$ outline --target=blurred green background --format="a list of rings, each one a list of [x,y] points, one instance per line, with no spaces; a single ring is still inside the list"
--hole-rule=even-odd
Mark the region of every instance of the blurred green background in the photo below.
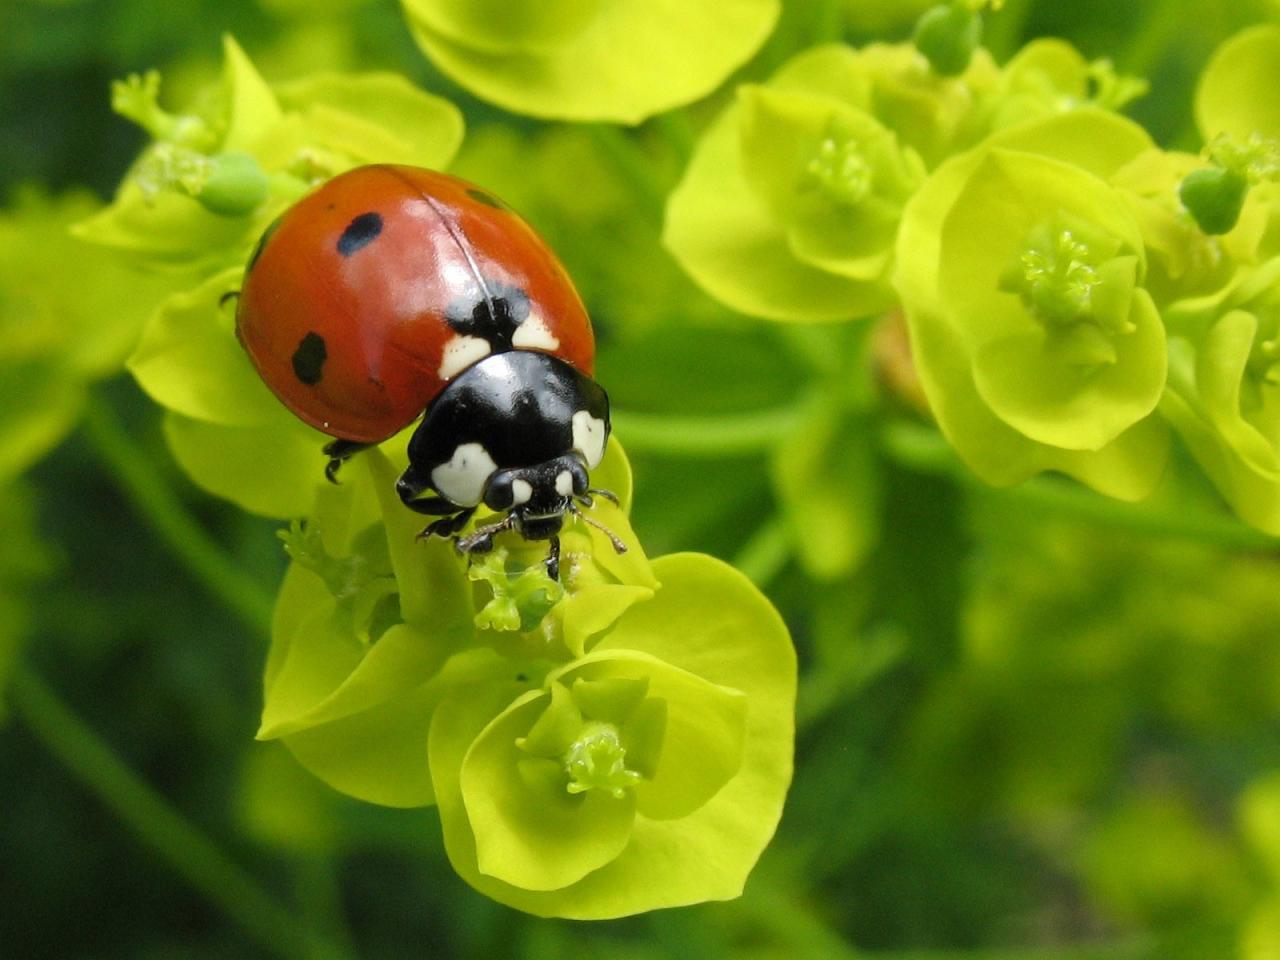
[[[159,66],[172,102],[217,73],[222,32],[232,32],[271,81],[322,69],[392,69],[463,107],[469,131],[455,170],[506,197],[548,236],[576,278],[598,326],[600,375],[619,411],[615,426],[636,467],[636,528],[651,555],[692,548],[733,560],[764,587],[791,625],[803,664],[796,777],[779,833],[740,900],[588,924],[532,919],[474,894],[447,865],[434,812],[386,810],[347,800],[308,777],[278,746],[255,744],[265,639],[209,587],[229,565],[246,606],[269,603],[286,560],[270,522],[203,495],[173,466],[160,435],[159,413],[124,374],[92,387],[78,428],[0,496],[0,677],[12,658],[13,689],[0,732],[0,958],[496,957],[877,957],[886,960],[1137,960],[1141,958],[1280,958],[1280,555],[1269,540],[1223,518],[1189,524],[1154,507],[1128,508],[1049,481],[995,493],[970,480],[908,405],[885,401],[821,437],[795,436],[796,409],[884,344],[885,336],[854,325],[821,333],[847,356],[822,356],[811,333],[734,316],[696,290],[659,246],[663,198],[678,177],[690,139],[728,94],[634,129],[540,123],[507,115],[468,96],[422,58],[392,0],[5,0],[0,10],[0,195],[9,204],[31,183],[55,193],[82,186],[107,199],[145,140],[108,108],[110,80]],[[1163,146],[1197,148],[1188,108],[1197,72],[1218,42],[1266,13],[1266,4],[1010,0],[988,35],[1000,62],[1031,37],[1053,35],[1151,80],[1153,92],[1130,109]],[[920,3],[794,3],[742,78],[761,78],[798,49],[826,38],[902,40]],[[846,549],[822,539],[828,525],[858,541]],[[18,411],[39,399],[4,396]]]

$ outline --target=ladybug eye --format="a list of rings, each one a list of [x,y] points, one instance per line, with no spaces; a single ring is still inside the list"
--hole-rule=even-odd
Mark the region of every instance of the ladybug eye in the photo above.
[[[514,479],[511,473],[505,471],[494,474],[490,479],[484,491],[483,500],[486,506],[496,511],[507,510],[513,506],[515,500]]]

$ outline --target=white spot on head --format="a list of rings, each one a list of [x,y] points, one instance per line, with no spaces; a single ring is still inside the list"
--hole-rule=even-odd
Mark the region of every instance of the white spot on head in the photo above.
[[[554,351],[559,347],[559,340],[553,335],[540,315],[531,311],[517,327],[512,337],[512,344],[515,348]]]
[[[569,471],[565,470],[558,473],[555,480],[555,489],[558,495],[567,497],[573,495],[573,479]]]
[[[587,410],[579,410],[572,415],[573,448],[583,455],[589,469],[593,469],[598,466],[604,455],[606,436],[606,426],[604,420],[593,417]]]
[[[495,462],[481,444],[472,442],[458,445],[449,461],[434,468],[430,474],[432,486],[442,495],[459,506],[476,506],[482,501],[485,484],[490,476],[497,468]]]
[[[528,502],[531,498],[533,493],[533,489],[530,483],[522,479],[515,479],[512,483],[512,487],[513,505],[519,505]]]
[[[443,349],[438,375],[443,380],[447,380],[486,356],[491,352],[490,344],[483,338],[458,334],[447,341]]]

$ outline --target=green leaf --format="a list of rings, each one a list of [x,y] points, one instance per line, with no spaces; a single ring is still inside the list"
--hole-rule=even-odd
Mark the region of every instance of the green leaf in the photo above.
[[[588,5],[568,5],[562,1],[527,8],[537,13],[522,15],[503,5],[501,16],[489,19],[474,15],[485,9],[441,0],[402,0],[414,37],[427,56],[445,73],[473,93],[513,112],[548,118],[636,123],[651,115],[690,102],[710,93],[763,43],[779,14],[778,0],[724,0],[718,3],[681,3],[674,0],[600,0]],[[507,24],[525,41],[516,46]]]
[[[237,290],[243,271],[237,266],[216,274],[190,292],[175,294],[163,302],[145,326],[141,339],[127,365],[139,384],[158,404],[185,417],[223,426],[264,427],[278,420],[283,410],[280,401],[267,389],[235,336],[234,304],[220,302],[224,294]]]
[[[163,421],[165,437],[176,460],[197,486],[250,512],[269,517],[286,518],[302,516],[309,510],[317,483],[323,482],[324,458],[320,449],[330,438],[306,426],[281,407],[270,422],[253,426],[231,426],[192,419],[169,411]],[[264,460],[269,455],[271,468],[264,470]]]
[[[400,74],[386,73],[349,74],[322,72],[280,86],[278,93],[282,106],[300,115],[308,140],[351,158],[356,163],[400,163],[442,169],[448,166],[463,139],[463,115],[452,103],[414,87]]]
[[[1208,141],[1223,132],[1244,140],[1254,133],[1269,137],[1280,137],[1280,25],[1264,24],[1247,29],[1221,44],[1201,74],[1194,103],[1195,118],[1203,139]]]

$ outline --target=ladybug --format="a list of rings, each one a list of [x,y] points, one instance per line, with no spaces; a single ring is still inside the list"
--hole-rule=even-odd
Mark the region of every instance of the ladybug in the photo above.
[[[437,517],[421,534],[451,538],[461,554],[487,553],[497,533],[511,529],[529,540],[549,540],[548,574],[559,578],[559,534],[569,513],[605,531],[618,553],[626,550],[618,537],[578,510],[598,494],[617,502],[612,493],[590,487],[589,473],[601,463],[610,429],[608,394],[592,378],[594,343],[589,317],[562,265],[532,228],[501,201],[476,186],[446,174],[409,166],[370,165],[338,175],[296,203],[266,229],[248,262],[236,309],[236,334],[268,387],[296,416],[335,439],[324,448],[330,481],[346,459],[421,419],[408,444],[409,465],[396,483],[397,492],[409,510]],[[480,504],[502,514],[500,519],[460,536]]]

